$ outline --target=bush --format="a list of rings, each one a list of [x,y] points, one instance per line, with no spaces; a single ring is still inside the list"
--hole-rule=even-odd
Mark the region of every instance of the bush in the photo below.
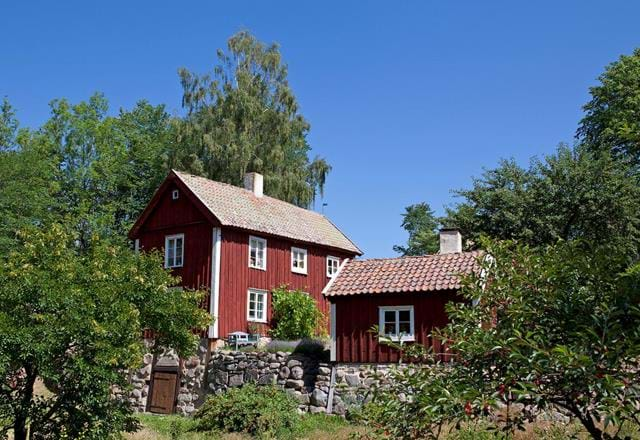
[[[276,387],[268,386],[257,386],[253,384],[247,384],[241,388],[234,388],[223,394],[209,397],[195,415],[197,423],[196,427],[197,431],[214,431],[241,432],[261,438],[283,438],[290,437],[300,421],[300,416],[297,411],[298,403],[296,399]]]
[[[316,301],[307,294],[299,290],[290,291],[283,286],[273,290],[272,312],[273,328],[271,331],[272,336],[277,339],[292,340],[305,338],[309,338],[317,334],[322,321],[323,315],[319,310]]]

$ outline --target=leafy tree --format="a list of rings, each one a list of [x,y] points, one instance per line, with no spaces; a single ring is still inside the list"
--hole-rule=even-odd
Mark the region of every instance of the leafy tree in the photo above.
[[[439,363],[436,356],[424,354],[428,366],[403,369],[395,373],[396,384],[378,398],[372,411],[379,429],[398,434],[397,438],[438,438],[444,425],[453,426],[479,419],[497,423],[508,431],[518,428],[544,411],[556,410],[575,418],[594,439],[615,438],[625,424],[640,425],[640,381],[638,374],[640,349],[640,264],[618,275],[626,261],[611,253],[586,251],[581,242],[561,242],[554,246],[535,248],[506,242],[486,244],[490,257],[481,262],[490,277],[472,276],[467,279],[462,293],[468,301],[448,305],[450,324],[436,333],[436,337],[448,342],[455,359],[451,364]],[[412,394],[412,399],[401,398]]]
[[[5,151],[11,148],[15,143],[15,138],[18,127],[18,122],[15,116],[15,112],[5,96],[0,107],[0,151]]]
[[[402,226],[409,234],[408,241],[406,246],[396,245],[393,247],[394,251],[402,254],[408,256],[431,254],[436,253],[439,248],[438,221],[435,216],[433,211],[428,204],[423,202],[406,207],[403,216]]]
[[[464,236],[477,244],[481,234],[500,239],[516,239],[522,242],[537,246],[555,243],[559,240],[582,239],[593,247],[606,246],[633,259],[638,257],[640,246],[640,185],[628,169],[605,153],[596,156],[584,147],[571,148],[561,145],[556,153],[541,160],[534,160],[528,169],[520,167],[513,161],[503,161],[498,168],[486,171],[481,178],[474,179],[473,188],[456,192],[466,200],[447,212],[446,224],[460,228]]]
[[[54,178],[54,167],[48,162],[45,154],[40,150],[31,146],[31,133],[27,130],[18,130],[18,123],[10,103],[5,99],[0,110],[0,216],[2,220],[0,224],[0,255],[6,255],[12,247],[16,245],[16,231],[25,227],[41,224],[52,217],[54,206],[53,195],[59,190]]]
[[[270,332],[274,338],[288,340],[294,340],[304,338],[309,338],[316,335],[322,322],[323,315],[319,310],[316,301],[306,293],[299,290],[288,290],[285,285],[273,290],[272,295],[272,312],[273,328]]]
[[[173,347],[183,356],[194,350],[197,338],[191,330],[206,325],[208,315],[198,307],[201,295],[197,292],[168,289],[178,281],[164,270],[157,254],[138,255],[127,248],[95,240],[88,249],[79,252],[77,237],[54,225],[44,230],[32,230],[21,235],[21,245],[2,259],[0,266],[0,360],[0,420],[9,420],[16,440],[31,438],[89,438],[102,439],[123,430],[132,430],[136,425],[126,398],[113,396],[114,391],[127,389],[124,370],[140,365],[144,348],[141,336],[145,328],[154,331],[157,345]],[[34,386],[37,379],[41,379],[53,393],[50,397],[35,394]]]
[[[0,215],[22,220],[7,223],[0,236],[12,238],[16,229],[24,222],[41,224],[47,221],[73,221],[81,245],[86,246],[94,234],[117,238],[124,236],[167,173],[170,162],[168,151],[175,136],[175,121],[167,115],[163,106],[153,106],[141,100],[131,111],[121,111],[117,117],[107,116],[108,103],[102,95],[96,94],[87,101],[72,105],[63,99],[51,102],[51,118],[35,131],[22,130],[15,136],[11,150],[0,152],[4,159],[0,166],[5,172],[0,175]]]
[[[626,159],[640,167],[640,47],[630,55],[624,55],[617,61],[609,65],[599,78],[600,84],[590,89],[591,99],[584,107],[585,115],[581,122],[577,132],[578,139],[588,145],[591,150],[596,152],[603,151],[611,152],[613,156]]]
[[[300,113],[297,101],[287,81],[287,67],[282,61],[277,44],[265,45],[247,32],[241,32],[228,39],[228,53],[218,49],[218,61],[211,74],[197,75],[183,68],[179,72],[184,91],[183,102],[187,114],[181,126],[178,150],[174,154],[179,167],[193,173],[240,186],[247,170],[265,174],[265,194],[305,207],[310,205],[318,192],[322,193],[326,176],[331,168],[322,158],[309,159],[310,148],[306,138],[310,125]]]

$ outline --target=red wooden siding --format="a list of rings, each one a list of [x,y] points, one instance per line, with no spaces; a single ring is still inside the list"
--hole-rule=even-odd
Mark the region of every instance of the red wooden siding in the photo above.
[[[369,331],[374,326],[379,325],[379,306],[401,306],[412,305],[414,309],[414,321],[416,342],[428,346],[433,346],[435,352],[444,352],[438,340],[433,341],[428,336],[434,327],[441,327],[447,324],[448,320],[445,310],[445,304],[452,301],[461,299],[453,291],[431,293],[399,293],[388,295],[360,295],[331,297],[331,302],[336,303],[336,361],[351,363],[385,363],[398,361],[398,351],[377,342],[377,335]]]
[[[247,331],[247,293],[249,288],[262,289],[270,292],[274,288],[286,283],[291,289],[300,289],[310,294],[318,303],[320,309],[327,317],[329,313],[328,302],[321,293],[329,280],[326,274],[326,256],[330,255],[342,258],[353,256],[316,246],[293,242],[287,240],[239,230],[223,228],[222,234],[219,304],[219,337],[224,338],[232,331]],[[250,235],[265,238],[267,242],[267,271],[248,267],[248,244]],[[291,272],[291,246],[299,247],[307,250],[307,276]],[[272,312],[271,293],[268,293],[267,321],[270,321]]]
[[[211,279],[211,262],[212,230],[213,226],[181,191],[178,200],[172,200],[172,190],[176,188],[172,183],[162,195],[158,204],[138,233],[140,250],[164,249],[166,235],[179,234],[184,234],[184,255],[182,267],[173,269],[173,274],[181,277],[181,285],[189,288],[205,290],[209,291]],[[209,296],[207,295],[202,304],[203,308],[208,310]]]

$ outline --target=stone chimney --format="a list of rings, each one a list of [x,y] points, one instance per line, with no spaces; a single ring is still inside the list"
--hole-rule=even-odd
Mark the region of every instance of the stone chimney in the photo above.
[[[439,253],[442,254],[457,253],[462,252],[462,237],[460,232],[458,229],[450,228],[444,228],[440,230],[440,248]]]
[[[252,192],[257,197],[263,197],[263,175],[255,172],[251,172],[244,175],[244,188]]]

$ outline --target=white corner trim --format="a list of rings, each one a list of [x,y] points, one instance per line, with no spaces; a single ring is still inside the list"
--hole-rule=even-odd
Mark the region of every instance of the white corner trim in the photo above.
[[[347,263],[347,262],[351,259],[347,258],[343,260],[336,273],[329,281],[322,291],[321,294],[326,294],[334,282],[338,277],[342,269]]]
[[[336,340],[337,342],[336,327],[336,303],[330,303],[330,336],[331,340],[330,345],[330,361],[336,361],[337,355],[337,345]]]
[[[221,228],[217,227],[214,227],[212,233],[212,257],[210,299],[209,313],[213,317],[214,321],[209,327],[208,336],[211,338],[219,338],[219,302],[220,278],[221,240],[222,242],[221,232]]]
[[[139,253],[140,247],[140,241],[139,239],[135,239],[134,244],[134,249],[135,253]]]

